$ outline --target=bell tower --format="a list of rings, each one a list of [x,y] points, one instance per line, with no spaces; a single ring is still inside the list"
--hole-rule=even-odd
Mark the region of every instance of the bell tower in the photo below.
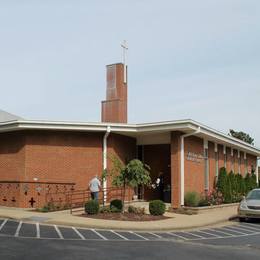
[[[118,63],[116,64],[107,65],[106,70],[106,77],[107,81],[106,92],[106,100],[102,101],[102,110],[101,121],[104,122],[123,123],[127,123],[127,66],[123,63]]]

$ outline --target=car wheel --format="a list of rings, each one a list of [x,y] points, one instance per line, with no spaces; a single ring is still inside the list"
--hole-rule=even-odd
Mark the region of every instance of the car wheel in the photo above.
[[[239,217],[239,221],[242,222],[246,222],[246,218],[242,217]]]

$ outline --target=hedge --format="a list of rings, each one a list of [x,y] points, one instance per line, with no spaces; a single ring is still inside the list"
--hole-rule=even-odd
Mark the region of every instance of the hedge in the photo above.
[[[216,186],[217,191],[221,192],[222,196],[223,194],[223,199],[224,203],[228,203],[239,202],[242,198],[242,196],[244,196],[251,190],[259,186],[257,185],[256,180],[256,176],[254,173],[250,174],[249,173],[244,177],[240,174],[235,174],[231,171],[230,173],[227,173],[226,168],[222,167],[219,172],[219,174]]]

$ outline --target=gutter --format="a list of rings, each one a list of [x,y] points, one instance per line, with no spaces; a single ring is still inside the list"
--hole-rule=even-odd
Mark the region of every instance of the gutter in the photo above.
[[[106,132],[103,138],[103,170],[104,172],[107,168],[107,139],[111,131],[111,130],[110,126],[107,126]],[[103,178],[103,188],[102,186],[104,194],[103,200],[104,204],[106,203],[107,195],[107,182],[106,178]]]
[[[180,182],[181,190],[180,188],[181,194],[181,206],[184,206],[184,176],[185,172],[184,167],[184,138],[200,133],[201,130],[199,126],[198,129],[194,132],[187,134],[181,135],[181,163]]]
[[[259,170],[258,172],[259,163],[258,163],[260,159],[260,157],[257,157],[256,164],[256,172],[255,170],[256,178],[256,182],[258,186],[259,184]]]

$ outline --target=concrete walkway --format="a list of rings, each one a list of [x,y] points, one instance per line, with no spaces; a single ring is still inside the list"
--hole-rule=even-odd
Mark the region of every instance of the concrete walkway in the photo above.
[[[4,207],[0,207],[0,217],[14,219],[31,222],[39,222],[49,224],[54,224],[68,226],[91,228],[102,229],[125,230],[161,231],[165,230],[169,231],[174,230],[179,230],[192,229],[207,226],[212,226],[218,224],[225,224],[232,217],[236,216],[237,206],[233,206],[225,208],[214,209],[195,215],[188,215],[172,213],[165,213],[165,216],[171,217],[169,219],[153,221],[141,221],[143,222],[106,220],[89,218],[72,215],[68,210],[48,213],[42,213],[25,209]]]

